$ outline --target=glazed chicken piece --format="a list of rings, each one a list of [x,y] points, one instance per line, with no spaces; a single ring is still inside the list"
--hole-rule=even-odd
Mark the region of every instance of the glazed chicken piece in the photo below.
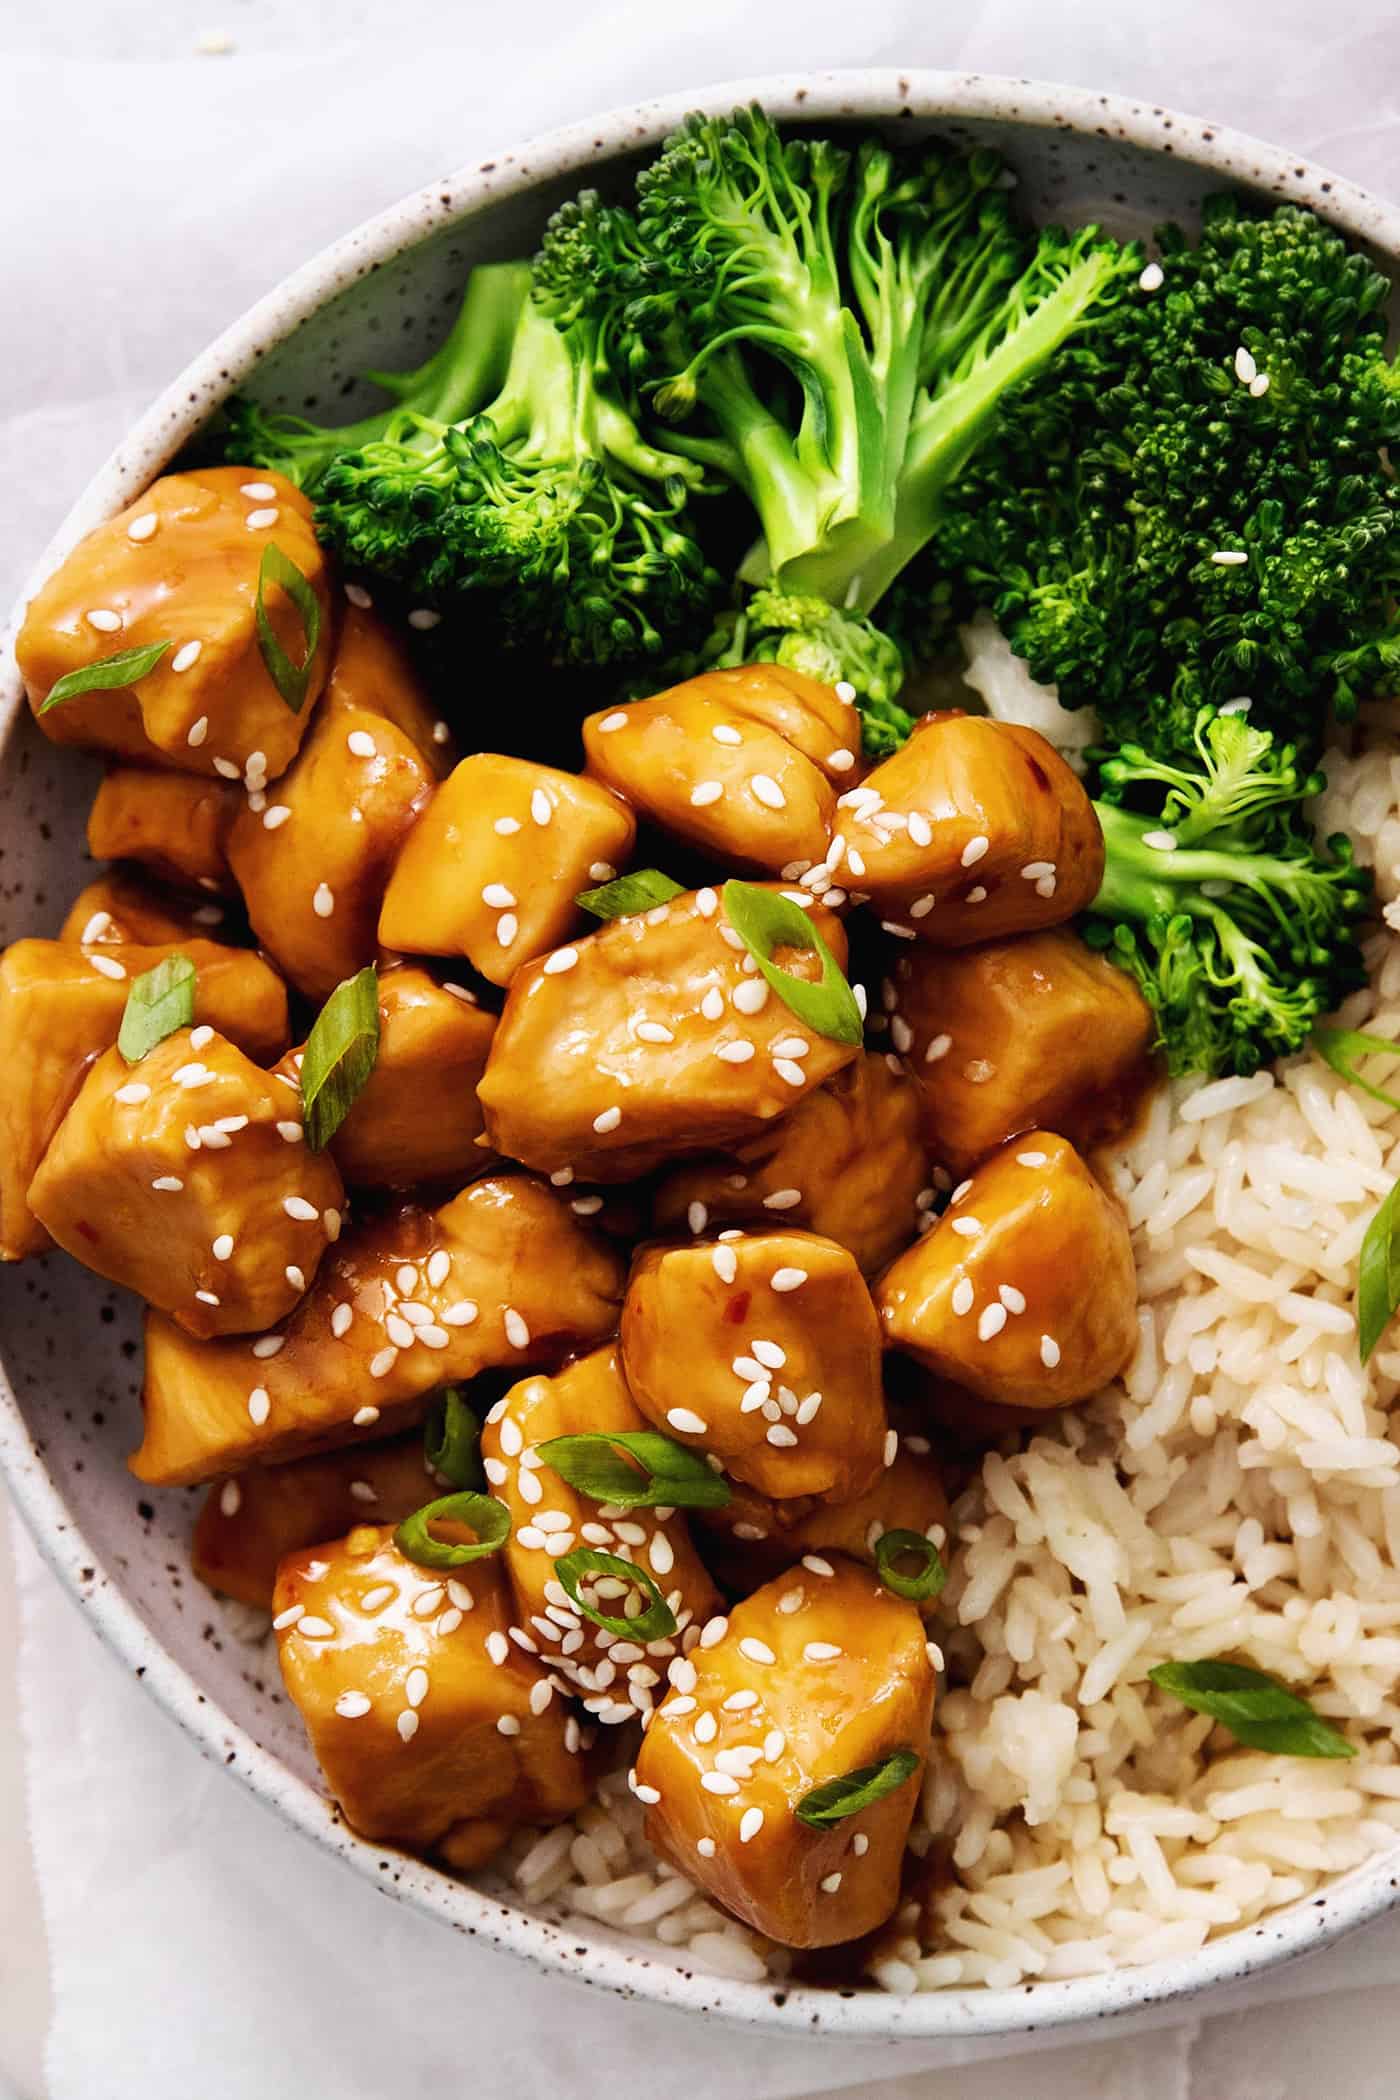
[[[850,1249],[867,1278],[876,1274],[913,1238],[917,1217],[916,1200],[929,1182],[929,1163],[919,1131],[919,1093],[911,1079],[880,1054],[864,1053],[824,1085],[806,1095],[793,1112],[719,1159],[683,1164],[669,1174],[656,1191],[653,1218],[661,1234],[781,1222],[807,1228]]]
[[[193,1571],[211,1590],[270,1611],[278,1566],[284,1557],[366,1522],[397,1524],[429,1501],[450,1491],[427,1468],[422,1435],[415,1431],[404,1437],[314,1455],[285,1465],[252,1468],[241,1476],[212,1484],[193,1529],[192,1552]]]
[[[95,746],[126,758],[262,786],[285,770],[300,745],[331,660],[327,564],[312,531],[310,503],[289,481],[238,466],[165,475],[125,510],[87,535],[31,600],[16,645],[18,663],[41,728],[54,742]],[[321,635],[299,710],[284,701],[261,655],[256,620],[259,569],[268,544],[275,544],[299,568],[321,607]],[[117,654],[161,643],[169,644],[156,666],[131,685],[85,692],[39,713],[59,678]],[[265,593],[265,610],[284,652],[296,667],[307,657],[301,613],[275,583]]]
[[[778,1499],[810,1496],[840,1502],[864,1493],[895,1454],[881,1391],[879,1322],[857,1264],[848,1250],[812,1234],[780,1229],[758,1234],[731,1233],[715,1244],[643,1248],[634,1259],[622,1313],[621,1342],[625,1375],[638,1406],[658,1430],[718,1458],[732,1477]]]
[[[268,797],[250,796],[237,811],[228,834],[228,857],[256,935],[281,970],[306,997],[319,1001],[376,957],[379,907],[398,848],[429,800],[434,774],[420,750],[388,718],[355,707],[329,694],[298,759]]]
[[[1129,977],[1065,929],[1053,929],[968,949],[941,951],[922,945],[899,954],[890,977],[897,1003],[890,1023],[895,1047],[905,1055],[921,1099],[923,1136],[935,1157],[961,1174],[1020,1129],[1051,1127],[1082,1145],[1101,1142],[1124,1128],[1148,1071],[1154,1017]]]
[[[777,665],[758,664],[709,672],[647,699],[602,711],[584,720],[583,735],[589,769],[657,825],[735,871],[791,875],[825,859],[835,813],[833,782],[850,784],[861,742],[859,718],[853,706],[817,681]]]
[[[387,719],[424,759],[436,777],[444,777],[456,762],[450,727],[438,717],[395,630],[372,611],[349,601],[344,607],[326,695],[358,711]]]
[[[549,1824],[574,1813],[590,1793],[577,1720],[553,1691],[548,1672],[507,1638],[512,1609],[508,1583],[496,1558],[482,1558],[450,1574],[416,1564],[397,1550],[390,1528],[365,1524],[341,1540],[292,1554],[281,1564],[273,1600],[282,1674],[328,1784],[348,1823],[363,1835],[438,1855],[459,1869],[482,1865],[518,1825]]]
[[[897,1903],[905,1841],[919,1794],[933,1710],[935,1678],[918,1609],[881,1588],[869,1571],[839,1557],[795,1566],[706,1628],[698,1648],[672,1671],[673,1689],[659,1707],[637,1757],[633,1790],[646,1805],[646,1836],[677,1870],[746,1924],[789,1946],[824,1947],[857,1938],[882,1924]],[[820,1828],[801,1821],[795,1811],[811,1790],[885,1761],[902,1749],[919,1760],[902,1784],[860,1811]]]
[[[276,1081],[207,1025],[176,1030],[134,1065],[114,1046],[93,1065],[45,1154],[29,1189],[29,1207],[57,1244],[94,1272],[135,1292],[198,1338],[266,1329],[289,1313],[314,1279],[327,1243],[339,1236],[345,1193],[331,1157],[305,1147],[299,1111]]]
[[[129,944],[176,946],[191,939],[216,939],[231,917],[225,905],[210,900],[194,903],[188,898],[161,890],[132,872],[112,869],[85,886],[71,905],[58,935],[61,943],[103,947]]]
[[[406,952],[465,956],[483,977],[504,987],[520,965],[558,945],[583,921],[576,894],[610,880],[631,856],[636,822],[623,802],[592,780],[499,753],[478,753],[463,760],[435,795],[400,856],[384,900],[378,934],[385,946]]]
[[[1136,1342],[1136,1278],[1128,1229],[1120,1210],[1065,1139],[1038,1129],[1010,1140],[961,1185],[938,1225],[893,1264],[875,1293],[888,1345],[908,1352],[928,1368],[1000,1406],[1050,1409],[1085,1399],[1118,1373],[1130,1359]]]
[[[932,1455],[928,1438],[912,1427],[900,1428],[897,1455],[863,1494],[841,1502],[778,1501],[736,1484],[728,1505],[696,1512],[694,1520],[709,1564],[728,1590],[742,1595],[798,1563],[803,1556],[837,1554],[873,1567],[877,1542],[885,1532],[904,1530],[928,1537],[948,1561],[949,1506],[939,1466]],[[936,1596],[921,1608],[927,1616],[937,1609]]]
[[[484,1122],[476,1091],[490,1048],[497,1017],[475,1004],[464,986],[450,990],[417,966],[393,965],[378,973],[379,1046],[374,1070],[331,1142],[331,1151],[349,1185],[408,1188],[422,1182],[459,1183],[493,1163],[495,1155],[480,1143]],[[284,1059],[280,1072],[295,1084],[302,1051]]]
[[[50,1238],[28,1207],[27,1193],[46,1148],[77,1094],[86,1070],[115,1042],[132,982],[171,953],[185,954],[196,967],[195,1023],[210,1025],[259,1063],[279,1056],[288,1036],[285,987],[268,965],[252,953],[197,939],[172,945],[124,945],[119,956],[108,945],[78,946],[47,940],[19,940],[0,955],[0,1067],[6,1078],[0,1090],[0,1259],[14,1260],[43,1250]]]
[[[869,899],[888,931],[944,947],[958,947],[1061,923],[1087,907],[1099,888],[1105,863],[1101,829],[1083,785],[1053,748],[1034,730],[948,712],[925,717],[902,747],[873,770],[859,787],[843,796],[828,864],[836,878]]]
[[[481,1441],[488,1490],[510,1508],[515,1529],[502,1553],[516,1598],[518,1624],[528,1632],[543,1657],[578,1690],[590,1712],[605,1724],[631,1722],[653,1705],[651,1687],[664,1677],[668,1661],[682,1651],[686,1628],[704,1623],[719,1606],[718,1592],[691,1541],[685,1516],[676,1512],[659,1521],[654,1507],[612,1508],[572,1489],[553,1467],[537,1458],[537,1447],[553,1438],[597,1431],[644,1432],[651,1426],[629,1393],[614,1342],[549,1377],[536,1376],[514,1386],[487,1414]],[[641,1645],[621,1640],[577,1613],[554,1572],[554,1560],[585,1545],[634,1562],[650,1575],[677,1618],[677,1633]]]
[[[141,765],[117,765],[108,772],[96,795],[87,823],[87,848],[94,859],[134,861],[143,865],[160,880],[226,894],[234,890],[225,852],[225,838],[235,804],[235,791],[225,783]]]
[[[606,1183],[635,1178],[669,1159],[750,1139],[860,1054],[857,1047],[821,1036],[802,1024],[755,972],[715,890],[701,888],[641,914],[618,919],[520,971],[512,983],[479,1091],[488,1132],[499,1151],[540,1170]],[[810,918],[842,966],[847,946],[835,915],[815,905]],[[817,979],[821,968],[815,953],[779,947],[773,961],[795,975]]]
[[[158,1485],[185,1484],[343,1444],[363,1432],[381,1438],[422,1419],[433,1391],[491,1368],[554,1364],[570,1350],[600,1343],[615,1328],[623,1278],[617,1254],[577,1223],[560,1197],[525,1176],[476,1181],[435,1212],[409,1204],[348,1234],[326,1255],[314,1286],[278,1332],[252,1340],[195,1341],[159,1312],[147,1320],[143,1442],[129,1463],[138,1477]]]

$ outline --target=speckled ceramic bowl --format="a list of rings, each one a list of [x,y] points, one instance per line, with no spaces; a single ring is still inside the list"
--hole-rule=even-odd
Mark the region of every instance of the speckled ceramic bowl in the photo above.
[[[458,1930],[616,1991],[770,2028],[887,2040],[944,2037],[962,2059],[984,2038],[1128,2015],[1146,2021],[1173,2002],[1314,1949],[1397,1903],[1395,1858],[1369,1863],[1319,1897],[1180,1961],[1007,1991],[980,1989],[914,1997],[738,1983],[695,1972],[663,1948],[632,1943],[575,1915],[565,1923],[483,1880],[471,1886],[358,1839],[337,1821],[320,1791],[298,1721],[267,1672],[266,1652],[239,1642],[236,1620],[189,1575],[188,1538],[197,1492],[148,1496],[124,1469],[135,1436],[140,1348],[134,1303],[58,1255],[0,1272],[0,1461],[41,1548],[113,1647],[208,1756],[225,1765],[287,1821],[370,1879]],[[472,263],[530,250],[548,208],[587,181],[616,179],[696,104],[718,112],[755,97],[780,119],[884,124],[908,137],[931,130],[1005,151],[1037,213],[1145,233],[1164,216],[1190,217],[1203,194],[1225,183],[1311,204],[1394,263],[1400,256],[1400,212],[1280,151],[1201,122],[1108,96],[1022,81],[936,73],[867,71],[749,80],[616,112],[462,170],[384,213],[315,258],[220,337],[159,398],[81,495],[35,573],[42,576],[85,532],[136,496],[235,385],[294,409],[356,412],[344,383],[364,366],[411,362],[439,334]],[[0,941],[53,929],[86,874],[81,838],[96,768],[50,746],[31,727],[8,646],[0,657]]]

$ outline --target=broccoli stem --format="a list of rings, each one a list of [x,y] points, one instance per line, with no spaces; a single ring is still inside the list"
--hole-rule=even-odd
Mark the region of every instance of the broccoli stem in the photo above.
[[[509,262],[479,266],[472,272],[459,312],[445,341],[425,363],[412,372],[367,371],[364,376],[404,407],[444,424],[458,422],[479,408],[503,382],[519,317],[530,293],[531,269],[526,262]],[[351,433],[380,425],[379,416],[334,432],[338,451],[356,449],[359,442]]]

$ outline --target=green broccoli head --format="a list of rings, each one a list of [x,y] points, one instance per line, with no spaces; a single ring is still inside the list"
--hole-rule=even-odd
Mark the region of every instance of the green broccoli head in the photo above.
[[[1369,896],[1369,875],[1355,866],[1350,842],[1340,834],[1318,848],[1300,811],[1324,784],[1321,774],[1299,770],[1296,750],[1249,724],[1242,714],[1203,710],[1194,725],[1194,761],[1166,762],[1131,744],[1102,759],[1104,798],[1096,805],[1106,841],[1105,878],[1083,930],[1085,938],[1131,974],[1157,1017],[1159,1042],[1172,1072],[1251,1073],[1266,1057],[1300,1049],[1317,1020],[1366,979],[1357,933]],[[1150,802],[1150,815],[1124,804]]]

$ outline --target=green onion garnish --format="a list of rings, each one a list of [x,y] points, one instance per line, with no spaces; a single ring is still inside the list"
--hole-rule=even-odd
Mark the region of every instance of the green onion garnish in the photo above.
[[[898,1789],[919,1769],[922,1760],[911,1748],[899,1748],[881,1761],[859,1768],[810,1790],[797,1805],[795,1811],[797,1818],[812,1827],[824,1828],[843,1820],[872,1805]]]
[[[166,957],[133,981],[128,993],[117,1039],[117,1049],[128,1064],[137,1063],[174,1031],[190,1025],[193,1019],[196,978],[195,966],[187,956],[178,953]]]
[[[313,1151],[323,1151],[341,1125],[374,1069],[379,1046],[379,1018],[376,968],[372,964],[337,986],[322,1008],[306,1042],[300,1074],[306,1142]]]
[[[266,544],[259,568],[255,606],[255,616],[260,654],[279,695],[293,713],[298,713],[305,702],[321,630],[321,606],[311,585],[294,561],[274,542]],[[279,586],[291,601],[301,620],[305,655],[298,666],[286,652],[273,627],[264,601],[269,584]]]
[[[802,908],[780,893],[735,879],[724,884],[722,895],[726,916],[755,960],[766,981],[784,1003],[811,1029],[833,1041],[859,1045],[863,1038],[863,1023],[852,989],[822,937]],[[770,958],[780,945],[811,951],[819,956],[823,973],[818,984],[800,978],[776,966]]]
[[[682,886],[657,869],[642,869],[623,875],[602,886],[577,893],[575,903],[603,921],[639,914],[682,894]]]
[[[677,1632],[677,1619],[650,1576],[643,1569],[617,1556],[591,1548],[580,1548],[554,1562],[556,1575],[576,1608],[592,1622],[620,1637],[631,1637],[644,1642],[669,1636]],[[581,1594],[581,1580],[590,1573],[615,1578],[640,1590],[651,1598],[651,1604],[636,1617],[611,1616],[586,1601]]]
[[[1368,1225],[1359,1255],[1357,1298],[1358,1346],[1361,1363],[1365,1363],[1384,1333],[1400,1301],[1400,1181],[1396,1182]]]
[[[132,685],[152,670],[172,645],[168,640],[122,651],[65,674],[55,682],[37,712],[40,717],[70,699],[91,691],[117,690]]]
[[[1263,1673],[1248,1666],[1213,1659],[1190,1662],[1167,1662],[1148,1671],[1151,1682],[1193,1710],[1211,1716],[1247,1747],[1287,1756],[1346,1759],[1356,1755],[1356,1747],[1317,1714],[1307,1701]]]
[[[448,1387],[440,1396],[426,1422],[424,1433],[425,1460],[430,1469],[456,1489],[481,1489],[484,1479],[479,1449],[480,1422],[457,1387]]]
[[[1328,1065],[1344,1079],[1375,1099],[1393,1109],[1400,1109],[1400,1098],[1386,1092],[1362,1076],[1355,1068],[1355,1059],[1368,1054],[1385,1054],[1394,1057],[1400,1056],[1400,1043],[1359,1031],[1330,1028],[1317,1028],[1312,1031],[1311,1043]]]
[[[709,1467],[703,1456],[654,1431],[624,1432],[599,1431],[565,1435],[538,1444],[536,1454],[572,1488],[598,1502],[622,1508],[657,1506],[720,1508],[732,1499],[729,1483]]]
[[[436,1568],[452,1568],[472,1563],[499,1550],[511,1534],[512,1520],[506,1505],[494,1498],[480,1493],[463,1491],[432,1501],[403,1521],[395,1531],[395,1543],[402,1555],[418,1564]],[[475,1531],[476,1543],[450,1543],[434,1537],[429,1527],[438,1522],[454,1522]]]
[[[884,1532],[876,1543],[875,1560],[881,1584],[896,1595],[909,1601],[924,1602],[938,1596],[946,1583],[947,1571],[938,1550],[926,1536],[911,1530],[895,1528]],[[920,1564],[915,1573],[902,1572],[896,1563],[910,1555],[917,1556]]]

